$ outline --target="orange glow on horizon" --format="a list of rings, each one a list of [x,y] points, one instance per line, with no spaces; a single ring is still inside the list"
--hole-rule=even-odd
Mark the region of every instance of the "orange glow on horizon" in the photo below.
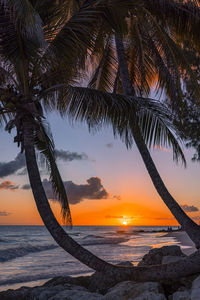
[[[177,221],[176,221],[165,206],[161,201],[156,206],[153,200],[146,201],[141,199],[138,197],[137,201],[128,201],[112,199],[92,200],[85,200],[75,205],[71,205],[71,210],[73,225],[96,225],[119,226],[149,226],[158,225],[156,226],[178,225]],[[1,191],[1,195],[5,195],[2,199],[0,211],[6,211],[10,214],[0,217],[0,225],[44,225],[38,212],[33,198],[31,192],[30,192],[28,196],[27,192],[12,192]],[[63,224],[59,204],[54,202],[50,202],[53,211],[60,224]],[[9,195],[10,201],[7,200]]]

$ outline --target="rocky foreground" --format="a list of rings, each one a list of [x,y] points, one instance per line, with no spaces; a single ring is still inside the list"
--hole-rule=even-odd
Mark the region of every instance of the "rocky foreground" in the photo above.
[[[0,299],[5,300],[83,300],[134,300],[200,300],[200,274],[192,276],[180,278],[176,280],[168,280],[161,282],[150,282],[138,283],[131,281],[126,281],[113,285],[112,278],[101,277],[97,272],[90,276],[70,277],[71,276],[53,278],[42,286],[38,286],[33,288],[23,287],[17,290],[8,290],[0,293]],[[141,266],[148,266],[158,264],[165,264],[170,262],[181,261],[187,255],[183,254],[179,246],[163,246],[165,247],[150,250],[148,254],[146,254],[138,265]],[[131,262],[122,262],[121,265],[125,265],[132,266]]]

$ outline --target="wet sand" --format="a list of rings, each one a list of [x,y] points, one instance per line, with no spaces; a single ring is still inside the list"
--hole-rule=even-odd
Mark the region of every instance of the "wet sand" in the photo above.
[[[198,249],[196,249],[194,244],[190,239],[186,233],[185,231],[178,231],[176,232],[170,232],[164,235],[165,236],[174,237],[180,245],[183,252],[184,253],[187,255],[189,255],[196,251]]]

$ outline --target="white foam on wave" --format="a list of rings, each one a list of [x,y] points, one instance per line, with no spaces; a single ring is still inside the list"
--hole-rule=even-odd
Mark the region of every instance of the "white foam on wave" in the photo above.
[[[0,262],[4,262],[20,257],[27,255],[27,254],[37,252],[44,251],[56,248],[59,246],[51,244],[53,245],[39,246],[41,245],[36,246],[30,245],[14,247],[9,248],[1,250],[0,251]]]

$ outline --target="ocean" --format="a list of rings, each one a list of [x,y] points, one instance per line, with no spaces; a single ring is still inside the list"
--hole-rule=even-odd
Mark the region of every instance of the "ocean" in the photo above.
[[[58,246],[44,226],[0,226],[0,291],[10,288],[18,288],[21,286],[32,286],[41,284],[55,276],[59,276],[70,275],[75,276],[92,274],[93,271],[75,259]],[[123,261],[129,261],[136,265],[150,249],[157,247],[161,247],[165,245],[170,245],[177,244],[175,238],[167,236],[159,231],[163,230],[167,230],[167,226],[130,226],[126,227],[110,226],[74,226],[73,229],[63,227],[74,239],[86,248],[103,259],[111,263],[116,264]],[[172,229],[178,229],[175,225]]]

